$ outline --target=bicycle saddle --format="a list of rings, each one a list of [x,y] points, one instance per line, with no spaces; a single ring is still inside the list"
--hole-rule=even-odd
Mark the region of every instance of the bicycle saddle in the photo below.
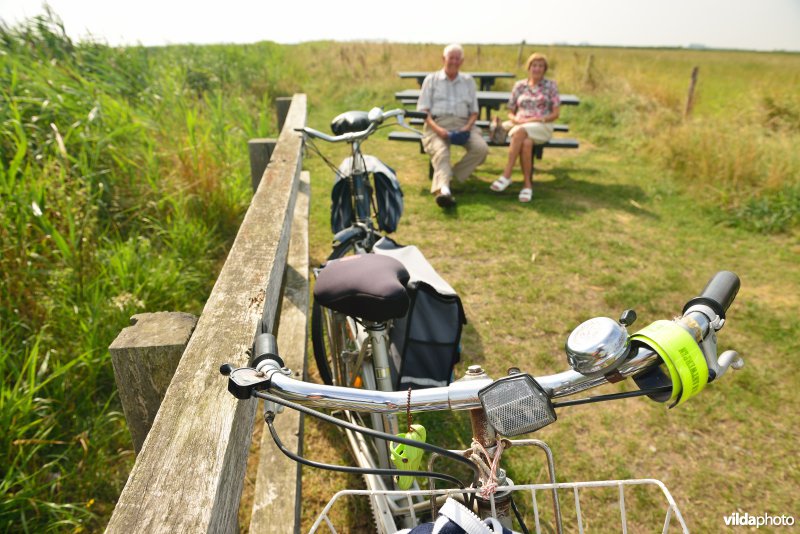
[[[390,257],[372,254],[362,254],[331,261],[319,272],[314,289],[314,297],[320,304],[333,310],[371,322],[384,322],[390,319],[404,316],[408,310],[409,300],[405,287],[409,279],[409,274],[400,261]]]
[[[336,116],[331,123],[331,129],[334,135],[340,135],[345,133],[360,132],[366,129],[370,123],[367,112],[363,111],[349,111]]]

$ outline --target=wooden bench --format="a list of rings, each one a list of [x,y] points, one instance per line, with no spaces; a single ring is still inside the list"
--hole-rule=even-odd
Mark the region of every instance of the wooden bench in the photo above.
[[[512,73],[504,72],[466,72],[463,74],[468,74],[474,78],[478,83],[480,90],[485,91],[490,91],[496,79],[501,78],[512,79],[516,76]],[[414,71],[410,72],[399,72],[398,74],[401,79],[415,79],[419,85],[421,87],[425,77],[432,72],[429,71]]]
[[[491,119],[491,110],[498,110],[500,106],[506,104],[510,98],[512,92],[492,91],[485,91],[479,90],[476,94],[480,110],[486,110],[486,119]],[[420,96],[421,90],[417,89],[407,89],[395,93],[395,99],[399,101],[403,106],[415,105]],[[560,102],[562,106],[576,106],[580,105],[580,100],[576,95],[568,94],[560,94]]]
[[[544,148],[560,149],[579,149],[579,144],[578,140],[569,138],[554,138],[546,143],[534,145],[533,150],[533,154],[536,159],[542,159]],[[422,143],[422,134],[411,132],[391,132],[388,139],[392,141],[411,142],[419,143],[421,153],[425,153]],[[507,137],[504,143],[493,143],[487,134],[483,136],[489,146],[509,146],[511,140]],[[429,162],[429,178],[433,178],[433,167]]]
[[[481,129],[488,130],[492,121],[486,120],[477,120],[474,124]],[[414,125],[424,125],[425,120],[420,118],[413,117],[405,121],[409,124]],[[569,126],[565,124],[554,124],[554,131],[561,132],[569,132]]]

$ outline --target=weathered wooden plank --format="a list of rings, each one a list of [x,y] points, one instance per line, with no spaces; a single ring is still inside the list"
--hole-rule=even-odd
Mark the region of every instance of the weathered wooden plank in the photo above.
[[[251,346],[263,315],[265,324],[274,328],[276,310],[280,297],[301,163],[301,137],[292,129],[306,125],[306,95],[295,95],[269,166],[246,214],[230,252],[205,307],[110,521],[106,532],[238,532],[237,515],[256,401],[236,401],[226,390],[226,381],[217,371],[223,361],[245,366],[248,359],[246,352]]]
[[[131,325],[122,330],[109,348],[114,370],[115,379],[135,450],[138,454],[155,418],[160,405],[197,322],[197,318],[192,314],[177,312],[138,313],[131,318]]]
[[[310,178],[307,172],[302,172],[295,208],[283,300],[277,341],[281,357],[297,378],[302,379],[305,374],[309,294],[308,265],[308,220],[310,193]],[[262,437],[250,527],[250,532],[281,532],[292,533],[300,531],[300,506],[301,470],[299,465],[280,452],[275,445],[268,430],[265,427]],[[302,452],[303,421],[300,413],[290,410],[286,410],[275,418],[275,427],[286,447],[298,453]]]

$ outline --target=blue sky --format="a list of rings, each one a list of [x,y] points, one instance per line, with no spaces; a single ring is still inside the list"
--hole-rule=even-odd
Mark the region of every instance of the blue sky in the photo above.
[[[512,0],[460,0],[456,2],[433,2],[429,0],[407,0],[401,3],[389,3],[376,0],[300,0],[276,2],[245,0],[214,2],[175,0],[50,0],[49,4],[62,19],[70,36],[78,39],[90,35],[109,44],[244,43],[265,40],[289,43],[323,39],[354,40],[384,40],[404,42],[520,43],[552,44],[556,43],[635,46],[685,46],[696,44],[717,48],[800,51],[800,0],[659,0],[554,0],[547,2]],[[0,0],[0,18],[7,24],[41,13],[43,3],[39,0]]]

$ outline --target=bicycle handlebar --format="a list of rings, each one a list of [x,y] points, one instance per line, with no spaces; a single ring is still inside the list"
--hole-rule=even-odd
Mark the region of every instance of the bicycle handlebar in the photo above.
[[[495,381],[485,375],[473,377],[468,376],[445,387],[414,390],[410,396],[408,392],[391,392],[315,384],[294,379],[280,361],[273,358],[266,358],[257,363],[257,367],[236,369],[224,366],[220,371],[230,376],[229,391],[239,398],[249,398],[253,388],[264,389],[281,398],[312,407],[378,413],[395,413],[407,410],[419,411],[468,410],[482,407],[478,392]],[[724,323],[716,309],[725,310],[732,303],[739,286],[739,279],[734,273],[723,271],[714,276],[700,295],[685,305],[687,310],[677,322],[690,333],[701,348],[708,364],[712,380],[720,376],[731,366],[738,369],[743,363],[734,351],[726,351],[717,360],[715,334]],[[656,351],[645,345],[634,348],[621,365],[605,376],[587,376],[572,370],[534,378],[549,399],[567,396],[642,373],[661,364],[662,360]]]
[[[367,128],[359,132],[350,132],[335,136],[329,135],[315,129],[308,127],[294,129],[305,134],[331,143],[344,142],[352,142],[365,139],[371,135],[383,121],[389,118],[396,117],[399,126],[407,127],[403,120],[406,110],[398,108],[384,112],[384,111],[377,107],[370,110],[369,115],[370,124]]]
[[[459,380],[448,386],[414,390],[409,398],[408,392],[392,392],[323,385],[296,380],[279,368],[273,360],[266,360],[257,369],[269,382],[269,391],[279,397],[312,407],[328,409],[339,409],[379,413],[393,413],[407,410],[418,411],[468,410],[482,407],[477,392],[495,381],[490,378]],[[571,370],[556,374],[534,378],[551,398],[567,396],[608,383],[608,379],[604,377],[591,378]],[[640,348],[637,354],[617,370],[624,377],[634,375],[659,363],[658,355],[650,349]]]

